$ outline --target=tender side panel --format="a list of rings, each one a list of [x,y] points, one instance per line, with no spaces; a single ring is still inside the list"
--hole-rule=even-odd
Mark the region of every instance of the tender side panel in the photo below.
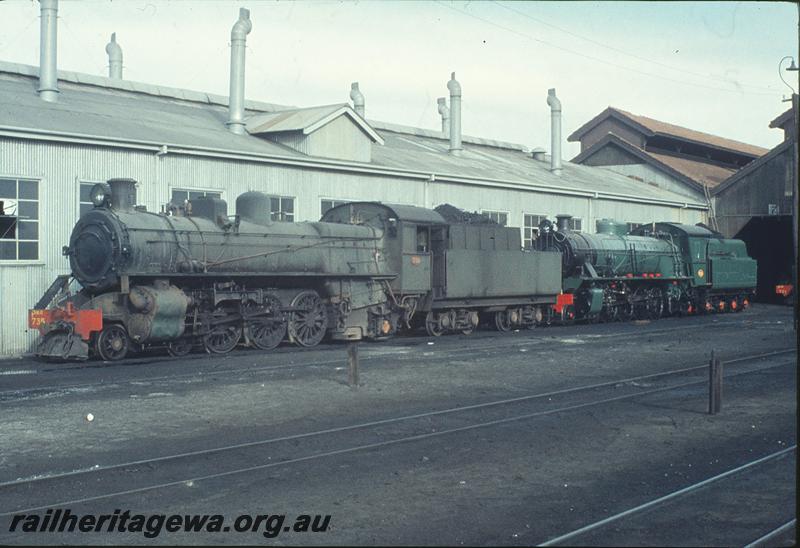
[[[488,250],[452,249],[447,252],[446,259],[447,299],[453,299],[539,295],[557,295],[561,289],[561,262],[560,255],[556,253],[512,251],[508,250]]]

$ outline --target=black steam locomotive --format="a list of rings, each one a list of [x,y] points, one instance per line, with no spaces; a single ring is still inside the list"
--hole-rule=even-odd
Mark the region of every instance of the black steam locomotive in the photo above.
[[[208,197],[191,200],[184,211],[153,214],[136,205],[136,181],[117,178],[92,189],[93,208],[77,221],[64,254],[69,257],[72,275],[82,287],[75,295],[65,292],[70,277],[60,277],[29,313],[29,326],[41,330],[37,354],[47,358],[86,359],[91,350],[104,360],[117,360],[145,347],[164,346],[174,355],[183,355],[201,344],[209,353],[227,353],[241,343],[270,350],[285,339],[302,346],[316,346],[326,335],[339,340],[382,339],[419,320],[431,335],[453,332],[471,333],[482,316],[491,315],[500,330],[540,323],[561,292],[560,254],[521,250],[519,230],[497,226],[452,226],[437,212],[421,208],[364,202],[345,204],[328,211],[321,222],[277,222],[270,219],[268,196],[250,191],[237,197],[235,215],[229,215],[225,201]]]

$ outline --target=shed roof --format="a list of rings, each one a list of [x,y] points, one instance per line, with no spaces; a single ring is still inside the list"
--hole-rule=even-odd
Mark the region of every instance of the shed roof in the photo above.
[[[720,184],[714,189],[713,194],[717,195],[723,192],[740,181],[746,176],[761,168],[765,164],[781,154],[791,150],[793,143],[791,140],[786,140],[769,151],[767,154],[752,162],[732,175]]]
[[[0,133],[33,139],[70,140],[133,148],[169,146],[172,150],[190,150],[221,157],[248,157],[264,161],[319,169],[388,174],[433,180],[454,180],[469,184],[525,188],[538,191],[657,203],[686,204],[686,197],[605,170],[564,162],[561,177],[549,171],[549,162],[532,159],[525,146],[474,137],[464,137],[462,155],[448,154],[449,142],[440,132],[372,121],[368,122],[385,141],[385,147],[373,141],[372,161],[368,163],[326,159],[308,156],[289,147],[254,135],[236,135],[224,126],[229,114],[225,106],[197,92],[173,90],[168,94],[157,94],[154,85],[142,92],[123,88],[119,81],[93,76],[73,75],[66,79],[60,71],[60,96],[56,103],[43,102],[37,95],[36,69],[0,62]],[[320,120],[342,108],[297,109],[269,104],[247,103],[246,115],[255,121],[267,113],[290,112],[285,127],[310,127],[311,119]],[[704,204],[692,203],[691,207],[705,208]]]
[[[576,156],[572,161],[581,163],[602,149],[610,144],[618,147],[646,163],[684,182],[696,190],[702,191],[702,185],[712,188],[719,184],[735,172],[735,170],[700,160],[647,151],[634,145],[610,132],[600,140]]]
[[[768,149],[679,126],[628,112],[618,108],[610,106],[576,130],[568,137],[568,141],[579,141],[582,136],[604,120],[611,118],[618,120],[632,127],[647,136],[663,135],[686,141],[705,145],[716,148],[730,151],[755,158],[766,153]]]
[[[793,119],[793,109],[789,108],[784,112],[771,121],[769,125],[770,128],[782,128],[785,124]]]

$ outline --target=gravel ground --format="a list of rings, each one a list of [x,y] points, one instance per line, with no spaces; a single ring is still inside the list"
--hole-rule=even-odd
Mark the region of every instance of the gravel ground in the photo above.
[[[0,517],[0,543],[375,544],[536,544],[796,443],[796,353],[761,361],[772,369],[726,379],[723,413],[706,415],[707,387],[700,385],[419,440],[341,453],[153,490],[67,505],[73,512],[105,514],[119,508],[144,513],[219,513],[231,521],[240,514],[331,514],[330,528],[325,533],[284,533],[270,540],[259,533],[164,533],[152,540],[136,534],[65,534],[8,532],[10,516]],[[418,336],[361,346],[363,384],[357,391],[347,387],[344,346],[328,345],[300,352],[285,348],[272,353],[239,351],[223,357],[199,355],[177,361],[153,354],[121,364],[44,365],[27,360],[0,361],[0,432],[0,482],[261,440],[611,381],[705,363],[712,348],[724,361],[796,346],[789,308],[758,305],[746,313],[645,323],[558,327],[505,334],[489,332],[435,339]],[[580,544],[712,545],[745,543],[789,520],[795,513],[794,467],[792,459],[757,469],[758,474],[720,484],[702,494],[574,540]],[[103,474],[86,474],[69,481],[45,481],[0,490],[0,512],[12,512],[32,501],[45,505],[172,480],[181,480],[393,439],[439,428],[495,420],[503,410],[485,409],[464,416],[332,434],[185,459],[163,467],[141,466]],[[573,400],[587,402],[596,396],[586,393]],[[727,373],[744,370],[730,364]]]

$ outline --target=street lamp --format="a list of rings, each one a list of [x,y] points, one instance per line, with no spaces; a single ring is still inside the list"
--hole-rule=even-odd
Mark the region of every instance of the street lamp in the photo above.
[[[791,100],[792,104],[793,123],[792,126],[793,154],[793,160],[792,173],[794,186],[792,191],[792,195],[793,204],[792,208],[794,255],[794,304],[794,329],[797,330],[800,313],[800,302],[797,295],[798,289],[798,270],[800,266],[798,262],[798,218],[799,214],[798,209],[798,124],[800,120],[800,100],[794,88],[784,79],[780,69],[783,62],[787,59],[791,60],[790,66],[784,70],[794,72],[800,71],[795,62],[793,56],[785,56],[779,63],[779,76],[783,83],[793,91],[790,99],[783,98],[783,102]]]

